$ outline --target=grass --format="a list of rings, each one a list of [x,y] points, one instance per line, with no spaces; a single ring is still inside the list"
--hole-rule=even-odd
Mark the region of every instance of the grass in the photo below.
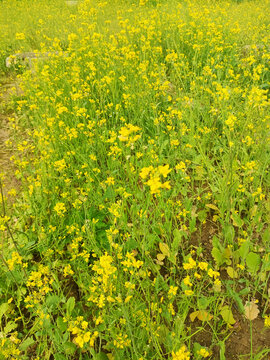
[[[269,1],[113,1],[95,3],[85,0],[70,8],[61,0],[17,1],[3,0],[0,4],[2,35],[0,42],[1,72],[6,73],[5,58],[13,54],[34,51],[42,56],[31,61],[31,67],[15,59],[9,71],[16,75],[20,93],[15,91],[12,100],[14,115],[9,117],[11,137],[6,145],[12,152],[11,159],[17,169],[13,175],[21,182],[21,190],[11,189],[6,196],[2,195],[0,295],[1,340],[0,359],[135,359],[231,359],[235,358],[262,359],[269,354],[270,311],[269,306],[270,237],[269,220],[269,17]],[[235,344],[235,333],[242,334],[243,341]],[[2,173],[1,185],[10,180]]]

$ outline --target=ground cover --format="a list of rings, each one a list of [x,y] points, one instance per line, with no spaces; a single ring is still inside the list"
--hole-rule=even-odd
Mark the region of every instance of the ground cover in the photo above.
[[[270,275],[269,130],[269,1],[119,1],[97,2],[85,0],[70,8],[63,0],[17,1],[3,0],[0,4],[1,27],[0,52],[2,76],[16,75],[15,85],[1,91],[2,124],[9,124],[2,137],[8,137],[1,155],[1,260],[0,291],[1,344],[0,355],[4,359],[142,359],[268,359],[270,352]],[[35,52],[30,62],[10,55]],[[10,154],[12,166],[7,164],[6,154]],[[9,68],[5,68],[7,55]]]

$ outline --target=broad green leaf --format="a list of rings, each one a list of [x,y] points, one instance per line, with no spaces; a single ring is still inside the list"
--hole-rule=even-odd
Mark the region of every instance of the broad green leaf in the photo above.
[[[71,342],[63,342],[63,346],[65,351],[68,355],[73,355],[75,352],[77,348],[75,344]]]
[[[63,321],[63,318],[59,316],[56,321],[58,329],[62,331],[63,332],[65,332],[67,329],[67,323]]]
[[[71,315],[73,308],[74,310],[75,304],[75,299],[74,297],[70,297],[67,302],[66,305],[67,314],[70,315]]]
[[[239,254],[240,256],[243,260],[247,258],[246,257],[249,251],[250,243],[249,241],[246,241],[242,243],[238,251],[239,251]]]
[[[233,325],[235,322],[235,320],[232,313],[231,308],[230,310],[229,306],[226,305],[222,307],[220,313],[224,321],[229,325]]]
[[[224,257],[222,253],[215,247],[213,248],[211,253],[218,267],[224,263],[226,259]]]
[[[224,341],[220,341],[218,344],[220,348],[219,356],[220,360],[226,360],[225,353],[225,345]]]
[[[180,244],[182,239],[182,235],[179,229],[174,229],[173,232],[174,240],[173,238],[172,247],[172,251],[174,252],[178,250]]]
[[[21,343],[19,347],[21,351],[26,351],[28,347],[36,343],[34,339],[32,338],[34,337],[29,337],[31,338],[27,338],[23,343]]]
[[[12,322],[8,322],[4,329],[4,333],[7,334],[16,328],[17,328],[17,324],[16,323],[11,321]]]
[[[230,266],[229,265],[226,269],[226,270],[228,274],[231,278],[238,278],[238,274],[236,270],[235,270]]]
[[[108,360],[109,359],[107,355],[108,354],[103,353],[105,352],[101,352],[97,354],[94,359],[97,360]]]
[[[66,360],[66,356],[60,353],[56,353],[55,355],[54,353],[54,359],[57,360]]]
[[[250,272],[254,273],[258,271],[259,269],[261,260],[259,255],[253,252],[249,252],[246,258],[246,262],[247,266],[250,271]]]
[[[270,271],[270,253],[267,253],[263,258],[263,269],[265,272]]]
[[[1,320],[3,315],[7,312],[9,308],[9,304],[8,303],[4,303],[0,305],[0,320]]]
[[[237,304],[239,308],[242,314],[244,311],[244,307],[241,299],[239,295],[241,295],[240,291],[239,294],[232,289],[228,283],[226,284],[226,288],[228,292],[228,293],[234,300]],[[248,290],[247,294],[249,292]]]
[[[207,212],[206,210],[202,210],[198,212],[198,217],[199,221],[204,222],[202,221],[206,220],[207,216]]]
[[[211,302],[211,298],[203,297],[201,298],[199,298],[197,302],[199,310],[204,310],[208,307],[210,302]]]
[[[91,359],[96,360],[109,360],[109,359],[106,353],[102,352],[97,353],[94,349],[91,349],[90,351],[91,355]],[[91,360],[90,359],[90,357],[88,358],[88,357],[84,360],[88,359]]]
[[[232,213],[231,216],[232,222],[233,220],[233,225],[237,227],[242,227],[244,223],[244,222],[238,214],[234,213]]]
[[[56,295],[49,295],[46,300],[46,305],[49,307],[57,307],[61,301],[60,297]]]
[[[233,242],[235,235],[235,233],[233,225],[229,224],[224,224],[223,228],[224,234],[224,235],[226,242],[230,243]]]

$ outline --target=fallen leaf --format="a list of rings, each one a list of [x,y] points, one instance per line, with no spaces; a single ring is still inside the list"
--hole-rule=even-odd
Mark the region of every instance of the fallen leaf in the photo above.
[[[258,306],[253,299],[251,302],[249,302],[247,301],[244,307],[245,311],[245,316],[248,320],[252,320],[256,319],[260,311],[259,312]]]
[[[189,315],[191,322],[195,322],[193,321],[197,318],[199,311],[194,311],[196,312],[193,312]]]
[[[198,311],[192,312],[190,315],[190,319],[193,323],[195,319],[198,318],[198,320],[203,321],[201,322],[208,321],[209,321],[214,317],[205,310],[200,310]]]
[[[202,321],[209,321],[214,317],[205,310],[200,310],[198,313],[197,318]]]

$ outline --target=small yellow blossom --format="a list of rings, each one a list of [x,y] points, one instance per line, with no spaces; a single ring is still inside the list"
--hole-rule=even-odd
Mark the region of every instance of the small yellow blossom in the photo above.
[[[190,352],[186,350],[186,346],[184,345],[175,353],[173,350],[172,355],[172,360],[189,360],[190,358]]]

